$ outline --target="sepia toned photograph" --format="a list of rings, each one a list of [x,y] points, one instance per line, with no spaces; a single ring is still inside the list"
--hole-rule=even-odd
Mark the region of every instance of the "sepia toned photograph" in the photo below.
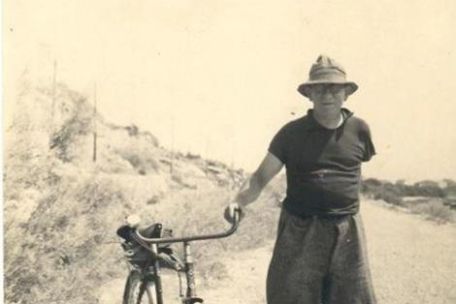
[[[3,82],[3,302],[10,304],[212,304],[456,304],[456,102],[453,90],[456,73],[456,2],[449,0],[390,1],[226,0],[3,0]]]

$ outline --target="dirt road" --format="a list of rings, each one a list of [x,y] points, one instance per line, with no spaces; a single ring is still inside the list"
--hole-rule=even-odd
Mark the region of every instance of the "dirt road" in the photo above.
[[[452,225],[439,225],[416,216],[399,211],[389,209],[383,205],[375,202],[365,202],[362,207],[362,212],[366,230],[373,277],[379,304],[444,304],[456,303],[456,227]],[[264,295],[266,272],[272,249],[272,243],[266,247],[242,253],[226,261],[230,274],[230,278],[216,284],[220,287],[200,291],[206,298],[206,303],[231,304],[265,304],[265,299]]]

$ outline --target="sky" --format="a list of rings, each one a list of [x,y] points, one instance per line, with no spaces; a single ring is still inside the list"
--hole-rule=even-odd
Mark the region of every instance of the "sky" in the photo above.
[[[363,167],[364,176],[395,180],[402,179],[410,180],[456,178],[456,149],[454,83],[456,76],[455,32],[456,2],[451,0],[377,1],[348,0],[340,1],[174,0],[104,0],[92,1],[36,0],[5,0],[3,24],[3,72],[5,124],[9,124],[16,109],[18,79],[25,74],[34,79],[51,84],[56,61],[56,79],[85,94],[92,100],[96,85],[98,109],[107,120],[120,124],[134,124],[155,134],[163,146],[176,150],[195,153],[252,171],[256,168],[266,153],[270,140],[282,125],[305,114],[312,104],[296,92],[298,85],[307,80],[309,68],[320,54],[327,54],[346,67],[348,78],[359,84],[359,90],[347,100],[345,106],[369,123],[378,155]]]

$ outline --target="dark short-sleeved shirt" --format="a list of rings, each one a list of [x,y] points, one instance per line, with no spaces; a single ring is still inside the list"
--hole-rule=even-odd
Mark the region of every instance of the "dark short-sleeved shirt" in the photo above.
[[[280,129],[271,142],[268,150],[285,164],[287,178],[287,195],[282,205],[291,213],[297,215],[340,215],[357,213],[359,209],[359,194],[361,179],[361,163],[370,160],[375,153],[368,124],[361,119],[356,117],[348,109],[342,108],[344,119],[342,125],[335,129],[328,129],[319,124],[313,117],[313,110],[309,110],[306,116],[290,122]]]

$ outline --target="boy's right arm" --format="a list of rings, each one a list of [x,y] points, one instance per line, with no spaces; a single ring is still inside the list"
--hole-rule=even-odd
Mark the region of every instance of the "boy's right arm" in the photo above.
[[[281,171],[283,164],[276,156],[269,152],[268,152],[258,168],[253,174],[242,186],[240,190],[236,196],[233,203],[230,204],[226,209],[225,213],[225,217],[229,220],[234,217],[234,213],[236,209],[241,209],[247,205],[255,201],[259,196],[264,188],[275,175]]]

